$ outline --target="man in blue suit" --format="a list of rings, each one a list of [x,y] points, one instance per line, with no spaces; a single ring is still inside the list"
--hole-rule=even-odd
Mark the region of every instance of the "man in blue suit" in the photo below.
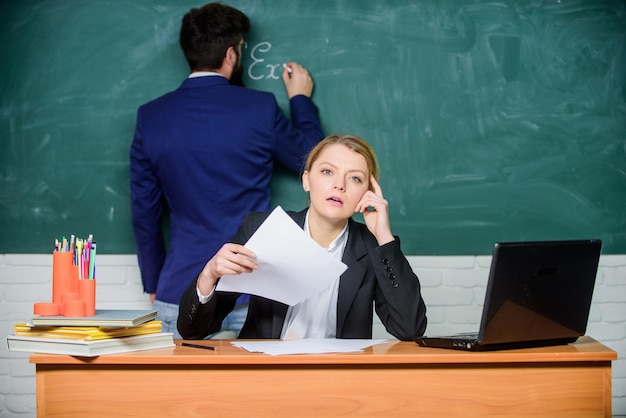
[[[242,36],[250,31],[249,18],[237,9],[213,2],[197,9],[191,9],[183,18],[180,34],[180,45],[190,66],[191,74],[179,88],[140,107],[137,116],[136,129],[130,152],[131,203],[137,255],[145,293],[149,294],[163,326],[163,332],[173,332],[180,339],[176,326],[179,302],[184,291],[218,249],[233,237],[248,211],[270,211],[270,182],[275,160],[295,171],[301,170],[306,154],[324,137],[316,107],[311,100],[313,81],[305,68],[294,62],[286,64],[282,76],[290,102],[291,123],[281,111],[273,94],[244,88],[241,81],[243,72],[241,57],[245,42]],[[162,227],[162,214],[166,206],[170,219],[170,244],[167,250]],[[238,310],[242,322],[247,310],[244,302]]]

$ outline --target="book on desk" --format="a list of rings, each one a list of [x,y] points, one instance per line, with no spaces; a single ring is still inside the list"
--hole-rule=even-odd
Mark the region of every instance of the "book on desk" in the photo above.
[[[152,333],[125,337],[103,339],[90,341],[82,339],[41,337],[9,335],[7,338],[7,344],[10,351],[32,352],[52,354],[59,354],[86,357],[93,357],[108,354],[116,354],[144,350],[160,348],[174,347],[173,337],[173,333]]]
[[[155,319],[157,312],[156,310],[121,310],[110,309],[106,310],[96,310],[93,316],[74,317],[60,316],[51,316],[37,315],[33,317],[31,323],[35,325],[60,326],[90,326],[127,327],[136,326]]]
[[[155,320],[156,310],[98,310],[95,315],[76,318],[60,316],[35,316],[31,323],[20,323],[14,325],[14,334],[7,337],[7,346],[10,351],[19,351],[91,357],[107,354],[113,354],[158,348],[174,347],[173,333],[161,333],[162,321]]]
[[[157,320],[153,320],[140,325],[129,327],[84,326],[40,326],[23,323],[14,324],[14,335],[28,337],[41,337],[71,339],[80,339],[88,341],[123,337],[161,332],[162,326],[162,322]]]

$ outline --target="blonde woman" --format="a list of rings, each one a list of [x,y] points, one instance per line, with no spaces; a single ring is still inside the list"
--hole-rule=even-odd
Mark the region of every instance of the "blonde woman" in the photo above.
[[[403,341],[424,333],[427,324],[425,304],[421,296],[420,283],[401,250],[399,238],[392,234],[388,214],[388,203],[384,198],[378,180],[379,171],[375,155],[371,147],[358,136],[334,134],[324,139],[309,154],[302,177],[303,188],[310,195],[310,206],[300,212],[288,212],[295,222],[317,243],[346,264],[348,268],[333,284],[316,296],[293,306],[251,295],[248,315],[238,338],[245,339],[352,338],[372,338],[373,313],[374,309],[389,333]],[[248,213],[232,242],[225,244],[208,262],[181,299],[178,321],[178,330],[184,339],[200,339],[220,330],[222,320],[234,307],[238,293],[215,292],[215,286],[222,275],[244,274],[258,268],[255,254],[243,245],[270,213]],[[352,214],[362,212],[365,224],[352,220]]]

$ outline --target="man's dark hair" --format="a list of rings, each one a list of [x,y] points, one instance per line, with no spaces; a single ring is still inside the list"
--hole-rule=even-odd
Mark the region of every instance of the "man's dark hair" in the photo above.
[[[224,58],[229,47],[236,47],[244,35],[250,31],[250,23],[248,18],[244,13],[232,7],[218,3],[210,3],[198,8],[194,8],[184,15],[179,38],[180,45],[192,71],[203,70],[215,70],[221,67]]]

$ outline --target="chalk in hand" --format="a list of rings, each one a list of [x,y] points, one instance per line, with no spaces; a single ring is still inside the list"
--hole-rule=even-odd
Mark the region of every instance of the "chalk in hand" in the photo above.
[[[287,70],[290,78],[292,74],[293,73],[293,69],[290,67],[286,65],[288,64],[283,63],[283,67],[287,69]]]

